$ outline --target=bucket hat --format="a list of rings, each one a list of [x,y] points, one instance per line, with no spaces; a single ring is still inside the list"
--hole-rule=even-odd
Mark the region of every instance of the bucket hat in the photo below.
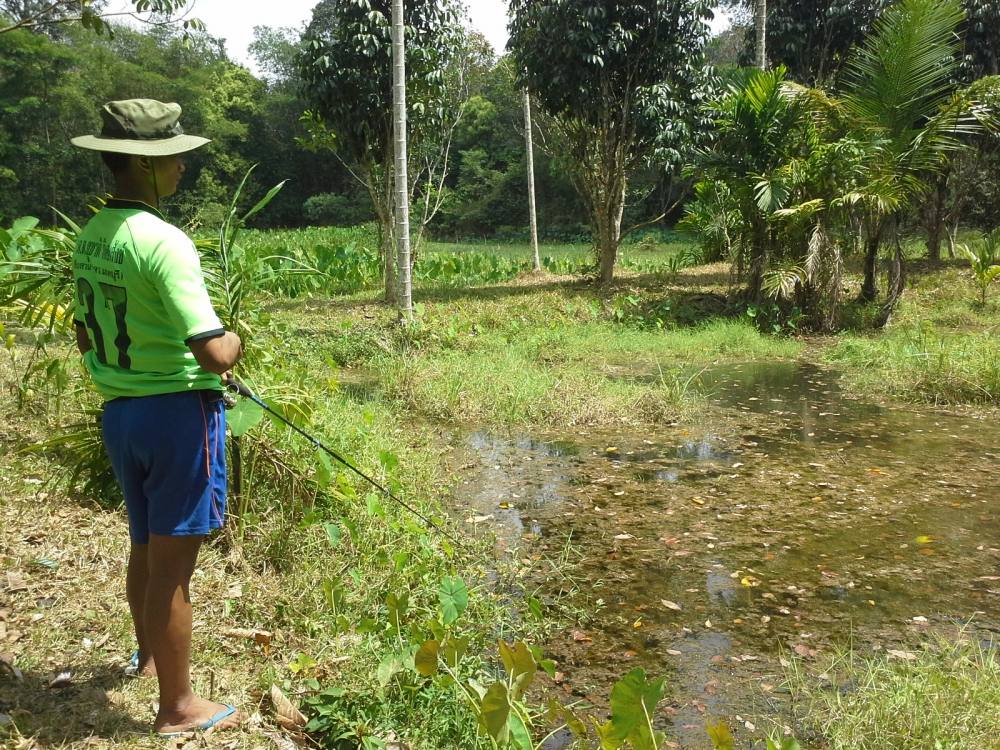
[[[92,150],[143,156],[167,156],[188,152],[210,142],[207,138],[185,134],[179,123],[181,108],[179,104],[161,102],[151,99],[132,99],[109,102],[101,107],[102,127],[100,134],[79,136],[71,139],[71,143],[79,147]]]

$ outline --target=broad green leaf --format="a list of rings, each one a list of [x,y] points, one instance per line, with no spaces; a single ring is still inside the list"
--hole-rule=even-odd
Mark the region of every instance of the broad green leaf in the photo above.
[[[570,709],[554,700],[550,700],[548,711],[549,720],[553,723],[557,720],[561,720],[573,734],[577,739],[585,739],[588,735],[586,726],[582,720]]]
[[[481,704],[480,719],[484,727],[492,738],[502,747],[507,744],[509,734],[508,725],[508,717],[510,713],[510,705],[507,690],[503,683],[494,683],[486,691]]]
[[[439,588],[439,601],[442,618],[442,622],[446,625],[450,625],[457,621],[468,605],[468,590],[463,580],[457,577],[444,577]]]
[[[235,407],[227,412],[226,419],[228,425],[231,432],[234,437],[239,437],[260,422],[264,415],[263,409],[254,402],[245,399],[238,402]]]
[[[442,657],[447,665],[453,669],[457,669],[459,663],[467,651],[470,640],[468,637],[452,637],[447,640],[442,647],[441,652]]]
[[[335,523],[325,523],[324,527],[328,540],[332,548],[337,548],[341,542],[342,536],[342,530],[339,524]]]
[[[38,218],[31,216],[25,216],[17,219],[13,222],[10,229],[10,233],[14,239],[15,239],[22,234],[35,228],[39,222]]]
[[[790,736],[780,737],[776,739],[772,736],[767,739],[767,750],[801,750],[801,747],[795,738]]]
[[[418,650],[414,658],[414,664],[417,672],[424,676],[431,676],[437,673],[438,667],[439,641],[434,640],[430,640],[423,643]]]
[[[713,744],[714,750],[734,750],[734,739],[728,726],[722,720],[706,725],[707,733]],[[768,743],[770,746],[770,739]]]
[[[394,628],[399,628],[408,608],[408,600],[409,596],[407,592],[403,592],[399,594],[392,592],[386,597],[386,603],[389,610],[389,615],[390,621]]]
[[[512,680],[512,700],[519,700],[533,680],[538,667],[537,662],[527,646],[523,641],[519,641],[511,646],[501,640],[499,644],[499,652],[504,665]]]
[[[510,747],[516,750],[534,750],[534,746],[529,732],[523,721],[516,711],[511,710],[508,716],[507,725],[509,736]]]
[[[324,452],[317,450],[315,453],[315,479],[320,488],[325,488],[330,485],[334,472],[334,468],[330,459]]]
[[[377,679],[380,686],[385,687],[392,679],[397,674],[403,669],[402,660],[398,654],[388,654],[382,659],[377,670]]]
[[[598,726],[598,732],[604,747],[614,750],[626,742],[630,743],[633,750],[656,750],[661,743],[658,732],[650,732],[651,718],[663,693],[663,678],[648,683],[644,670],[638,667],[630,672],[611,689],[611,720],[605,724]]]
[[[399,466],[399,458],[392,452],[384,450],[379,452],[379,460],[387,474],[391,473]]]

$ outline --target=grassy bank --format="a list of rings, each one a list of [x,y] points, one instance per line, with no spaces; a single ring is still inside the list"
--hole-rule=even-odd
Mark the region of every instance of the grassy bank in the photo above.
[[[259,748],[278,727],[268,689],[275,683],[298,703],[315,701],[308,713],[332,735],[373,748],[395,732],[416,748],[485,747],[474,716],[457,690],[422,680],[406,664],[423,640],[443,635],[469,640],[458,673],[488,679],[497,637],[513,638],[516,612],[496,595],[497,578],[505,580],[506,565],[468,533],[457,532],[471,548],[462,549],[336,468],[330,475],[316,454],[286,431],[263,423],[254,438],[244,438],[244,509],[225,534],[206,546],[193,586],[195,605],[195,685],[201,693],[238,704],[253,717],[246,731],[227,735],[231,747]],[[49,483],[66,457],[57,453],[23,454],[18,451],[57,430],[56,414],[45,408],[47,394],[40,388],[17,410],[13,399],[4,399],[0,462],[0,552],[6,577],[0,600],[3,649],[10,667],[0,679],[0,738],[34,747],[162,747],[162,741],[147,734],[156,695],[155,680],[124,680],[120,671],[133,647],[123,587],[128,530],[113,498],[82,495]],[[450,527],[439,501],[446,487],[431,431],[405,422],[392,406],[370,397],[360,409],[355,397],[313,382],[323,393],[307,394],[302,404],[331,445],[398,490],[419,512]],[[468,605],[446,628],[441,614],[443,582],[460,580],[468,592]],[[291,393],[301,388],[300,371],[286,367],[287,380],[274,387]],[[2,381],[9,387],[17,375],[5,365]],[[60,688],[49,688],[54,675],[69,673]],[[522,620],[515,634],[529,635],[534,626]],[[68,406],[59,422],[76,421],[74,408]],[[61,396],[70,402],[80,397],[71,390]]]
[[[818,746],[830,750],[897,750],[986,749],[1000,746],[1000,666],[995,649],[960,638],[956,641],[934,643],[914,652],[896,651],[889,655],[865,659],[847,652],[839,655],[822,669],[822,679],[798,669],[792,671],[789,682],[794,697],[802,712],[802,723],[817,735]]]
[[[323,301],[283,304],[272,315],[290,331],[309,340],[310,357],[359,371],[366,384],[402,411],[428,419],[499,426],[524,425],[567,427],[576,425],[665,423],[688,417],[700,401],[696,375],[699,368],[712,362],[793,357],[802,349],[799,343],[760,334],[748,321],[704,317],[683,299],[688,278],[702,279],[704,270],[680,273],[669,286],[656,282],[655,294],[661,306],[674,297],[677,315],[704,320],[666,328],[651,326],[639,315],[622,319],[623,301],[648,294],[649,278],[626,279],[609,291],[570,279],[548,276],[528,277],[508,285],[473,291],[426,288],[417,291],[418,321],[408,330],[396,325],[391,313],[362,299],[330,309]]]
[[[918,262],[911,272],[906,293],[888,328],[883,331],[848,331],[839,335],[825,354],[825,359],[843,371],[855,389],[864,393],[878,393],[905,401],[945,404],[973,403],[996,404],[1000,401],[1000,294],[996,289],[984,307],[977,303],[978,295],[966,262],[952,261],[938,266]]]

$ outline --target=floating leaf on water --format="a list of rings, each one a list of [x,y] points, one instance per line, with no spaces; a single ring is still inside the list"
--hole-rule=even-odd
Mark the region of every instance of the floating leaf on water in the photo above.
[[[734,739],[728,727],[722,720],[714,723],[709,723],[706,728],[707,733],[713,744],[714,750],[734,750]]]
[[[660,602],[663,606],[669,609],[676,611],[681,611],[682,609],[681,605],[669,600],[661,599]]]
[[[919,544],[928,544],[934,542],[935,540],[932,536],[922,535],[915,538],[915,542]]]

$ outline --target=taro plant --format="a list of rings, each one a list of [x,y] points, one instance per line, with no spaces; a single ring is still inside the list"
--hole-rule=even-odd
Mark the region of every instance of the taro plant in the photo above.
[[[980,305],[985,307],[988,288],[1000,277],[1000,229],[995,229],[985,235],[984,239],[971,247],[964,245],[959,246],[960,252],[969,259],[971,268],[977,285],[980,291]]]

